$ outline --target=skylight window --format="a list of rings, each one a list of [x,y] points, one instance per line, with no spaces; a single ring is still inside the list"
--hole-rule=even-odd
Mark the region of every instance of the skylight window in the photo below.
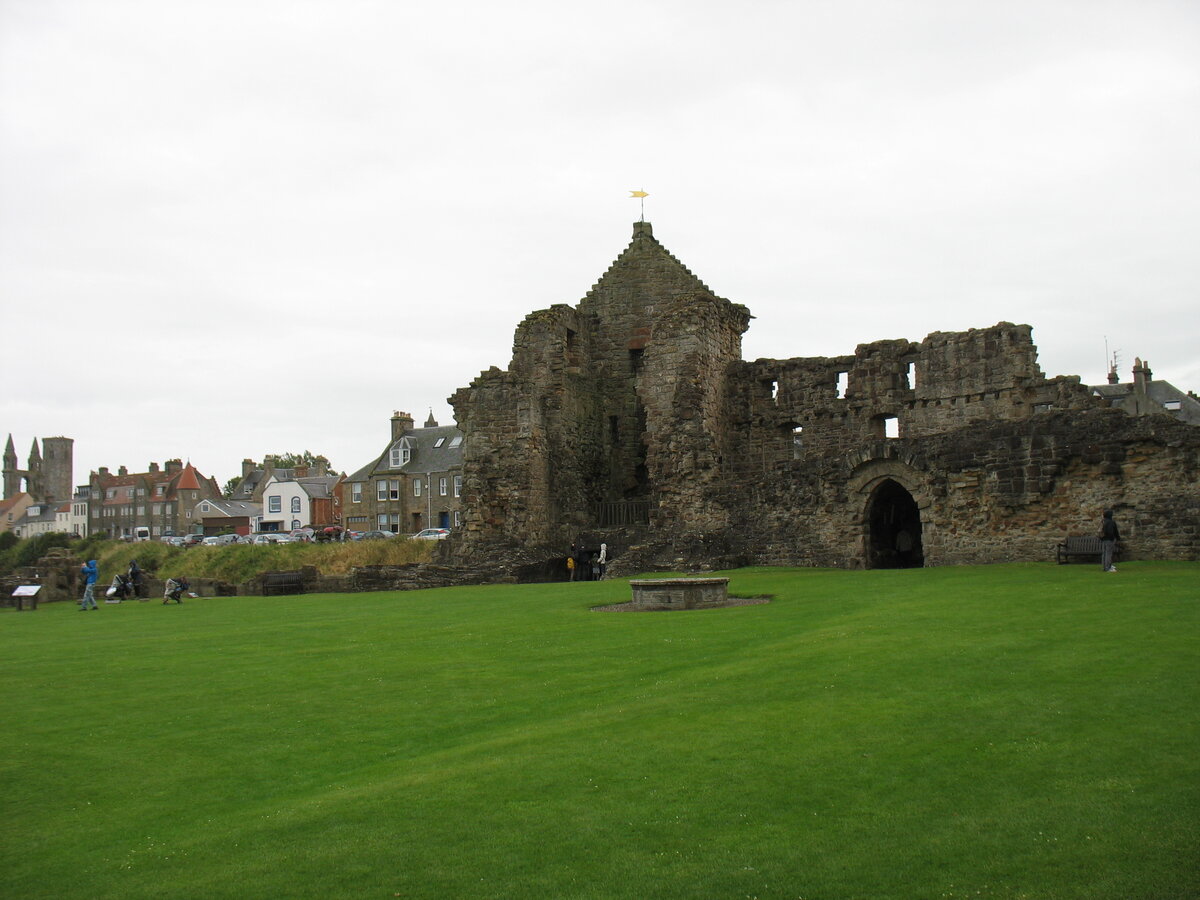
[[[462,441],[462,436],[457,436],[452,439],[450,444],[450,448],[456,448],[460,446]]]
[[[435,449],[442,447],[445,442],[446,438],[444,437],[439,437],[433,445]]]

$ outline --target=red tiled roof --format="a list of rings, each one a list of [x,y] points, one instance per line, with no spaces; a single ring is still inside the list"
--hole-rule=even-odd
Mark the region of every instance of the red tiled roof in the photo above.
[[[176,486],[176,490],[199,490],[200,486],[195,469],[189,462],[183,470]]]

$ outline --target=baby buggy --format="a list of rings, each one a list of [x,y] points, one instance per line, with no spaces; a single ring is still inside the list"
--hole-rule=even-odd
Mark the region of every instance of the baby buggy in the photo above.
[[[112,584],[106,590],[106,602],[113,603],[118,603],[135,595],[132,583],[127,576],[120,574],[116,574],[113,579]]]
[[[190,586],[186,579],[180,578],[171,578],[166,581],[165,586],[163,604],[167,604],[171,599],[177,603],[181,603],[183,594],[189,590]]]

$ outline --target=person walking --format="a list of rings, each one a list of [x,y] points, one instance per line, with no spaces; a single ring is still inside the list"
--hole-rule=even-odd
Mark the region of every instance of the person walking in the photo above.
[[[98,578],[98,566],[96,560],[90,560],[80,568],[85,581],[85,589],[80,611],[87,611],[89,608],[94,610],[99,608],[94,597],[94,586]]]
[[[1101,563],[1102,571],[1115,574],[1117,570],[1113,562],[1116,545],[1120,538],[1119,530],[1113,517],[1113,510],[1107,508],[1103,513],[1099,536],[1101,549]]]

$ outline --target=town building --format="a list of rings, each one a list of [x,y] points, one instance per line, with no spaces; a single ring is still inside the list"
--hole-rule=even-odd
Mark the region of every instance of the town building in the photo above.
[[[338,489],[343,477],[337,474],[289,475],[289,470],[277,469],[272,471],[257,485],[256,492],[261,496],[260,511],[253,530],[264,532],[287,532],[306,527],[324,527],[342,524]],[[298,467],[306,472],[307,467]]]
[[[454,529],[461,525],[463,472],[462,433],[456,426],[439,426],[431,412],[423,427],[415,429],[413,417],[409,413],[397,411],[392,415],[390,437],[378,456],[347,477],[343,489],[345,527],[351,531],[389,530],[394,533],[416,533],[426,528],[435,527]]]
[[[13,496],[0,501],[0,533],[11,531],[34,501],[31,495],[24,492],[20,492]]]
[[[158,538],[166,534],[200,533],[203,525],[193,515],[198,501],[219,499],[222,493],[214,478],[206,478],[189,463],[185,465],[180,459],[168,460],[161,469],[157,463],[151,463],[147,472],[131,473],[122,465],[114,475],[106,466],[91,474],[88,490],[90,532],[102,532],[115,539]]]
[[[1200,425],[1200,402],[1194,393],[1184,392],[1167,381],[1154,379],[1149,363],[1137,358],[1132,369],[1132,382],[1120,383],[1115,364],[1110,367],[1107,384],[1091,386],[1092,394],[1107,400],[1112,407],[1118,408],[1132,415],[1153,415],[1165,413],[1189,424]]]
[[[262,504],[245,501],[219,498],[202,500],[194,509],[193,520],[199,522],[203,534],[214,535],[230,533],[245,535],[252,533],[261,517]]]

